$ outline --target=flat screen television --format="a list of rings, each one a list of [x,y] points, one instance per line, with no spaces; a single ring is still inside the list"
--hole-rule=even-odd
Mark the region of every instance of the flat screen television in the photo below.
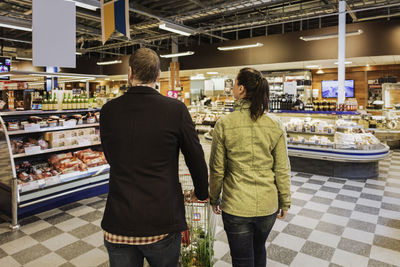
[[[338,95],[338,80],[324,80],[326,81],[322,81],[322,97],[325,98],[336,98]],[[354,96],[354,80],[345,80],[345,97],[348,97],[353,98]]]
[[[5,72],[9,72],[11,69],[11,59],[6,57],[0,57],[0,74]],[[3,80],[9,80],[9,76],[0,76],[0,79]]]

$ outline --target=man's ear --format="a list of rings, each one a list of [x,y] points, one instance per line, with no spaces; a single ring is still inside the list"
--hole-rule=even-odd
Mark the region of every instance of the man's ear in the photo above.
[[[132,80],[133,75],[132,68],[129,66],[128,80]]]

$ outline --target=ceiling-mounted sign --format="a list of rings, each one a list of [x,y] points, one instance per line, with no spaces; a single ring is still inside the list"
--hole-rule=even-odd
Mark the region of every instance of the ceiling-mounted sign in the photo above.
[[[115,30],[121,33],[130,39],[129,14],[129,0],[101,0],[101,12],[102,34],[102,39],[103,45]]]
[[[75,3],[73,2],[62,0],[33,0],[32,5],[33,14],[32,17],[32,37],[33,59],[33,66],[44,66],[61,67],[76,68],[76,10]]]

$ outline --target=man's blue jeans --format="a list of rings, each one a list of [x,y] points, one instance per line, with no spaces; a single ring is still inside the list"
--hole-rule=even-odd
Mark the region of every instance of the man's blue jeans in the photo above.
[[[110,267],[143,267],[144,258],[146,258],[151,267],[173,267],[178,266],[181,242],[181,233],[174,233],[155,243],[147,245],[128,245],[111,243],[105,240],[105,246],[108,250],[110,265]]]
[[[268,216],[254,217],[241,217],[228,214],[223,211],[222,216],[224,227],[227,234],[232,260],[233,267],[266,267],[266,250],[265,246],[267,238],[276,220],[277,213]]]

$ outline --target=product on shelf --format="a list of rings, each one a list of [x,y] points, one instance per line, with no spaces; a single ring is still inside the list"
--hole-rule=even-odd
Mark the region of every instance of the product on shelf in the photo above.
[[[12,151],[13,154],[18,154],[25,153],[25,149],[26,147],[39,146],[43,150],[48,149],[49,145],[43,138],[36,139],[32,138],[18,138],[10,140]]]
[[[98,166],[106,164],[107,162],[106,160],[103,152],[94,151],[90,149],[85,149],[87,150],[83,150],[75,152],[74,155],[75,156],[85,163],[88,168],[89,166],[89,168]]]
[[[76,171],[82,171],[87,170],[87,167],[82,161],[75,157],[73,155],[70,151],[69,153],[65,153],[53,155],[48,159],[48,162],[58,171],[63,174]]]
[[[312,119],[308,117],[304,119],[293,118],[289,120],[291,121],[283,124],[288,132],[299,132],[314,133],[327,134],[331,134],[335,133],[335,126],[331,124],[329,124],[325,121],[321,120]]]
[[[380,142],[373,134],[369,133],[336,133],[335,136],[335,143],[337,147],[344,148],[368,148],[368,146],[372,145],[376,145],[380,144]]]
[[[359,127],[358,123],[351,120],[339,119],[337,120],[336,121],[336,127]]]
[[[32,164],[27,161],[25,161],[20,164],[18,164],[14,167],[16,167],[17,177],[18,177],[20,181],[25,182],[42,179],[55,176],[59,174],[54,168],[47,163],[42,163]]]

